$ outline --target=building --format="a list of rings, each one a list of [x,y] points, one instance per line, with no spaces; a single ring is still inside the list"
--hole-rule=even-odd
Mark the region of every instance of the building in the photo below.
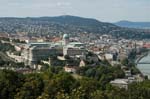
[[[65,72],[71,73],[75,73],[77,68],[74,66],[65,66],[64,68]]]
[[[29,45],[23,50],[22,55],[21,55],[23,59],[25,64],[27,65],[31,65],[39,63],[37,62],[39,61],[47,59],[51,56],[56,55],[63,54],[63,49],[60,47],[61,48],[53,46],[53,44],[49,43],[29,43],[31,44],[27,44]]]
[[[65,46],[63,48],[63,55],[68,55],[74,57],[78,55],[82,55],[86,53],[87,51],[85,48],[85,44],[78,42],[71,42],[69,43]]]
[[[64,48],[63,51],[63,55],[68,55],[72,57],[73,57],[84,54],[88,51],[86,49],[74,48]]]
[[[113,85],[114,86],[118,86],[116,87],[128,89],[128,79],[116,79],[112,81],[109,83]]]
[[[85,48],[85,44],[78,42],[70,42],[69,40],[69,36],[66,34],[64,34],[62,40],[63,41],[55,42],[43,42],[29,43],[24,46],[24,49],[21,55],[23,60],[26,65],[33,65],[38,63],[39,61],[48,59],[50,56],[67,55],[72,56],[70,57],[75,57],[81,55],[85,55],[87,51]]]
[[[131,77],[132,76],[131,71],[132,70],[126,70],[124,71],[125,73],[126,78],[127,77]]]
[[[68,34],[64,34],[63,36],[63,40],[65,47],[69,42],[69,35]]]
[[[105,59],[108,60],[113,60],[113,54],[109,53],[106,53],[105,55]]]
[[[80,67],[85,67],[86,65],[87,64],[83,61],[85,60],[81,60],[79,66]]]

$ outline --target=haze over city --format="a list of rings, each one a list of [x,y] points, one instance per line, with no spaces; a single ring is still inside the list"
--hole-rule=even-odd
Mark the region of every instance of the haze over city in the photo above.
[[[0,17],[30,17],[49,16],[69,15],[72,15],[84,17],[93,18],[97,19],[101,21],[110,22],[114,22],[122,20],[137,21],[142,21],[146,22],[150,21],[150,15],[149,11],[150,7],[150,0],[0,0]]]

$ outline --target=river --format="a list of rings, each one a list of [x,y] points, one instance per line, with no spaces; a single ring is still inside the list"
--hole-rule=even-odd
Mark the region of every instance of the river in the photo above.
[[[137,64],[138,69],[145,75],[147,75],[150,80],[150,64],[141,64]],[[139,62],[139,63],[142,62],[142,63],[145,62],[149,62],[150,63],[150,54],[142,58]]]

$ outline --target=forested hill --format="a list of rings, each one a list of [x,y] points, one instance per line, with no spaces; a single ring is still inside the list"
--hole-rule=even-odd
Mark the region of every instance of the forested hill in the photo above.
[[[66,15],[67,16],[48,17],[35,17],[19,18],[15,18],[11,17],[7,18],[0,18],[0,33],[20,33],[24,32],[28,34],[29,35],[45,35],[50,34],[48,35],[63,33],[68,33],[72,34],[81,33],[93,33],[106,34],[110,34],[118,37],[131,38],[150,38],[150,31],[148,31],[140,29],[135,29],[123,28],[110,23],[101,22],[97,20],[94,19],[84,18],[74,16],[70,16]]]
[[[116,27],[116,26],[110,23],[99,22],[98,20],[89,18],[85,18],[74,16],[73,16],[65,15],[67,16],[63,15],[65,16],[51,17],[41,17],[36,19],[39,20],[53,22],[63,24],[68,24],[78,26],[76,25],[83,26],[105,26]],[[34,17],[33,19],[35,19]]]

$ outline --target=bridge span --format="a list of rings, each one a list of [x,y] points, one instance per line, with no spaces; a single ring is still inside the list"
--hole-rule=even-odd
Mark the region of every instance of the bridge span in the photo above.
[[[137,64],[150,64],[150,62],[140,62]]]
[[[138,58],[137,59],[135,62],[137,64],[150,64],[150,60],[142,61],[141,62],[142,58],[143,58],[147,56],[150,56],[150,50],[149,52],[145,53]]]

